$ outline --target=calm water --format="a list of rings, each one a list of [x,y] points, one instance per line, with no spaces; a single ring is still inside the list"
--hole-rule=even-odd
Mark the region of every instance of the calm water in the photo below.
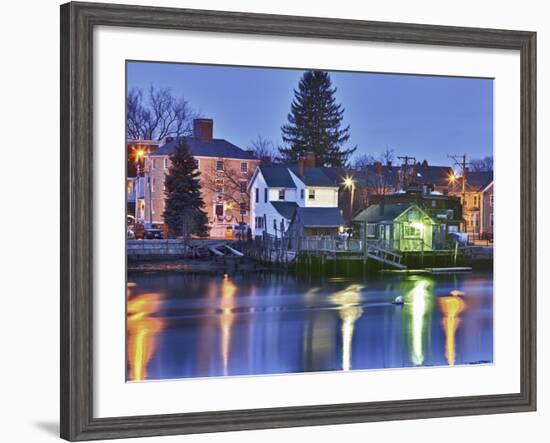
[[[493,362],[493,295],[492,274],[472,274],[431,277],[423,276],[384,276],[353,279],[300,280],[291,275],[254,274],[219,276],[153,273],[129,275],[128,295],[128,379],[133,380],[350,370],[417,366],[470,364]],[[403,297],[404,305],[391,304],[397,296]]]

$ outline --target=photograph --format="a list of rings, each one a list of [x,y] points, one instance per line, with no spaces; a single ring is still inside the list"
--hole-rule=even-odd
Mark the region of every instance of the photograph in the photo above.
[[[111,220],[126,230],[126,382],[198,378],[376,370],[494,364],[493,256],[494,240],[494,78],[488,78],[326,70],[306,66],[294,68],[181,63],[146,60],[126,60],[126,139],[124,149],[111,155],[126,155],[126,220]]]

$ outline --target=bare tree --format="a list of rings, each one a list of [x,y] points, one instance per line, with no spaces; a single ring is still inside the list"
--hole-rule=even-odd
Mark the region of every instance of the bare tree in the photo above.
[[[220,196],[226,204],[226,212],[236,218],[236,220],[240,220],[240,211],[244,210],[248,212],[250,209],[250,193],[248,186],[252,177],[254,170],[249,162],[246,172],[230,167],[226,161],[222,170],[219,170],[214,166],[210,169],[202,173],[201,180],[204,188]]]
[[[375,161],[375,157],[369,154],[363,154],[361,155],[356,157],[354,163],[354,168],[357,170],[363,170],[367,169],[367,167],[374,164],[376,160]]]
[[[274,160],[276,156],[276,150],[273,142],[265,138],[260,135],[255,139],[250,142],[249,150],[253,151],[256,158],[261,159],[266,159],[270,161]]]
[[[178,98],[174,96],[168,88],[156,89],[152,84],[145,95],[142,89],[134,88],[129,91],[127,97],[127,135],[129,139],[140,140],[160,140],[168,136],[176,137],[191,134],[192,119],[197,116],[183,97]]]
[[[487,156],[482,159],[472,159],[470,162],[470,170],[475,172],[492,171],[493,169],[493,156]]]
[[[383,164],[388,165],[390,165],[395,159],[395,154],[394,150],[387,147],[386,148],[380,155],[380,160]]]

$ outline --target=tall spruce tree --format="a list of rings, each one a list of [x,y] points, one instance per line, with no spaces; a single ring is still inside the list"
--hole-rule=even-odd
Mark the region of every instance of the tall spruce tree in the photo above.
[[[306,71],[299,82],[298,90],[294,90],[295,97],[292,102],[287,124],[281,127],[283,140],[287,146],[279,149],[283,161],[296,162],[299,156],[303,155],[308,151],[315,151],[318,166],[346,166],[350,156],[355,151],[356,147],[348,149],[343,147],[350,137],[350,126],[342,127],[344,109],[335,102],[336,88],[332,87],[331,79],[327,72],[321,71]]]
[[[163,217],[171,235],[178,236],[182,235],[186,240],[192,235],[205,236],[208,232],[208,225],[207,214],[202,210],[204,206],[199,179],[200,173],[196,168],[195,160],[189,151],[186,142],[182,139],[170,157],[171,165],[165,177],[165,206]]]

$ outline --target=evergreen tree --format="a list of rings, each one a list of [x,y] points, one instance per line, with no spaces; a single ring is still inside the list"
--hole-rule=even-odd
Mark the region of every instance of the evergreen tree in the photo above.
[[[174,152],[170,155],[171,165],[165,177],[165,209],[163,213],[163,218],[169,229],[170,234],[176,236],[182,235],[186,240],[193,235],[205,236],[208,232],[207,215],[202,209],[204,206],[199,179],[200,173],[196,168],[195,158],[190,154],[186,141],[181,140]]]
[[[299,82],[298,90],[294,90],[295,96],[291,105],[291,110],[288,116],[288,124],[282,126],[282,137],[287,147],[279,148],[283,161],[296,162],[299,156],[303,155],[308,151],[315,152],[318,166],[346,166],[349,158],[357,148],[345,149],[343,145],[347,142],[350,136],[349,126],[342,128],[344,108],[335,102],[336,88],[332,87],[331,80],[327,72],[319,71],[306,71]]]

